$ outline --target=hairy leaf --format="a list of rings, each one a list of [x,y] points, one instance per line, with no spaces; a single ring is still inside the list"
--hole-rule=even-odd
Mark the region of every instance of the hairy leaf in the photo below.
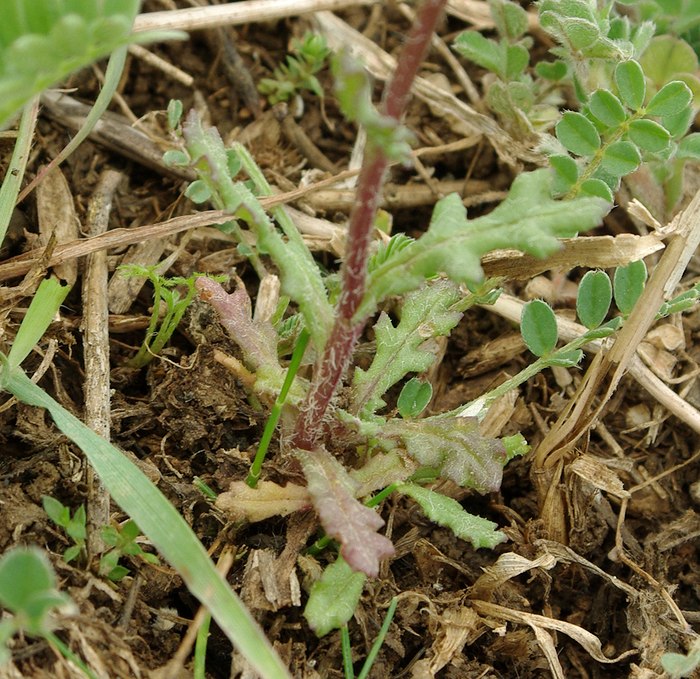
[[[578,112],[567,111],[562,116],[555,129],[557,137],[562,144],[571,152],[581,156],[592,156],[600,148],[601,142],[600,136],[592,123],[584,116]]]
[[[505,534],[497,530],[497,524],[481,517],[470,514],[454,499],[421,486],[405,483],[398,486],[397,491],[414,499],[420,506],[427,517],[439,525],[450,528],[456,536],[471,543],[474,548],[493,548],[508,539]]]
[[[580,231],[596,227],[609,208],[609,203],[598,198],[585,197],[564,201],[556,201],[551,198],[551,174],[547,169],[521,174],[516,178],[506,199],[488,215],[467,221],[466,212],[458,195],[452,194],[437,202],[428,231],[424,235],[374,271],[369,277],[367,293],[357,313],[357,318],[364,318],[374,312],[379,302],[391,295],[402,294],[418,287],[425,278],[431,277],[442,271],[455,281],[469,283],[479,282],[483,275],[479,258],[484,254],[497,248],[514,248],[542,258],[559,247],[557,237],[570,237]]]
[[[670,140],[670,135],[667,130],[657,123],[651,120],[641,119],[643,120],[634,120],[630,123],[628,131],[629,139],[642,149],[653,153],[662,151],[668,147]]]
[[[465,31],[458,35],[453,44],[454,49],[466,58],[484,68],[496,74],[505,79],[506,75],[506,61],[504,52],[501,45],[491,39],[485,37],[478,32],[474,31]]]
[[[352,57],[349,52],[343,51],[332,62],[332,68],[336,81],[336,92],[341,110],[347,119],[358,123],[365,129],[369,143],[383,150],[388,159],[394,161],[406,161],[410,156],[410,147],[408,142],[411,138],[410,130],[393,118],[382,114],[373,106],[371,99],[371,86],[369,78],[363,66]]]
[[[675,80],[664,85],[652,98],[646,108],[647,115],[662,116],[675,115],[686,109],[690,105],[692,98],[692,93],[689,87],[682,81]]]
[[[382,312],[375,326],[377,348],[374,359],[367,370],[355,369],[352,385],[352,411],[367,416],[385,405],[382,397],[385,392],[410,372],[420,373],[428,369],[435,359],[435,353],[426,348],[426,342],[432,338],[446,335],[457,325],[463,314],[449,310],[461,297],[458,286],[448,280],[439,280],[427,284],[406,296],[401,311],[401,318],[395,328],[389,316]]]
[[[627,115],[623,106],[619,99],[610,91],[601,89],[594,92],[589,99],[588,105],[591,112],[596,118],[609,127],[616,127],[623,123],[626,119]]]
[[[328,301],[319,269],[298,233],[287,233],[286,241],[277,230],[257,199],[243,182],[235,182],[229,174],[229,157],[218,132],[215,128],[204,129],[195,111],[191,111],[182,129],[192,164],[200,179],[210,187],[212,194],[211,199],[216,208],[228,210],[234,216],[245,221],[257,237],[257,245],[260,251],[268,253],[280,269],[283,294],[287,295],[297,303],[304,318],[305,325],[317,350],[324,346],[333,323],[333,311]]]
[[[328,535],[338,540],[341,544],[341,555],[353,569],[372,577],[378,575],[380,559],[394,555],[394,549],[390,540],[376,531],[385,524],[378,513],[360,503],[354,495],[358,485],[348,474],[347,470],[324,449],[320,448],[313,451],[296,450],[309,485],[308,489],[322,524]]]
[[[284,380],[285,372],[278,362],[277,349],[277,334],[270,322],[253,320],[252,315],[251,301],[244,287],[240,287],[232,293],[228,294],[219,283],[207,277],[200,277],[194,282],[201,298],[215,309],[223,326],[241,349],[247,366],[256,373],[256,389],[277,394]]]
[[[312,586],[307,604],[304,611],[305,618],[318,637],[321,637],[333,630],[339,628],[350,620],[358,604],[364,585],[366,577],[363,573],[353,570],[343,558],[339,557],[336,561],[325,569],[320,579],[315,582]]]
[[[624,176],[636,170],[641,162],[641,155],[637,147],[632,143],[628,141],[617,141],[606,147],[602,159],[602,166],[606,171],[615,176],[620,177]]]
[[[405,448],[407,454],[423,466],[437,469],[442,477],[448,478],[461,486],[473,488],[482,493],[498,490],[501,482],[503,465],[506,461],[505,449],[501,441],[483,436],[478,432],[478,419],[471,417],[455,417],[438,416],[415,421],[405,420],[392,420],[382,425],[377,435],[380,445],[387,446],[397,444]]]
[[[646,92],[646,86],[644,73],[639,63],[633,60],[630,60],[619,63],[615,70],[614,77],[620,97],[624,104],[633,110],[638,110],[642,105],[644,101]]]

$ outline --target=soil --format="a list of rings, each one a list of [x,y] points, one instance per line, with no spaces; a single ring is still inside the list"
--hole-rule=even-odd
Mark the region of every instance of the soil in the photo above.
[[[131,241],[118,236],[106,250],[109,278],[110,440],[135,459],[191,524],[215,560],[228,547],[236,556],[228,576],[296,677],[343,677],[339,633],[317,639],[301,615],[309,584],[334,554],[306,555],[319,530],[315,515],[309,513],[238,526],[192,485],[196,476],[218,493],[245,477],[268,412],[250,397],[241,378],[218,363],[213,349],[239,356],[208,306],[195,301],[165,352],[141,370],[126,366],[143,339],[153,298],[149,285],[124,287],[115,268],[126,260],[148,265],[169,257],[168,275],[188,276],[195,271],[241,277],[255,301],[257,277],[226,235],[211,227],[140,237],[139,229],[197,210],[183,195],[185,183],[157,160],[170,143],[164,111],[172,98],[194,107],[229,140],[243,140],[273,185],[285,193],[347,170],[357,131],[340,117],[328,68],[318,74],[326,95],[323,101],[307,91],[287,107],[271,107],[254,89],[286,57],[291,38],[303,36],[313,19],[291,18],[193,33],[190,40],[149,46],[149,51],[182,70],[174,76],[131,54],[111,111],[118,140],[130,124],[156,149],[155,162],[146,160],[147,144],[110,143],[93,135],[60,168],[66,183],[54,180],[42,200],[37,190],[20,204],[0,262],[3,291],[3,344],[8,347],[45,266],[40,259],[29,273],[10,268],[18,255],[39,246],[58,218],[72,222],[73,232],[56,238],[72,244],[87,237],[88,208],[108,170],[120,172],[109,217],[108,229],[129,229]],[[597,394],[600,415],[572,444],[551,451],[556,465],[536,465],[534,454],[565,408],[575,402],[591,356],[576,370],[545,371],[515,392],[494,419],[494,436],[523,432],[534,452],[507,465],[501,490],[486,496],[442,485],[469,510],[498,522],[510,539],[494,550],[477,550],[429,521],[406,499],[390,497],[380,509],[397,553],[367,585],[349,629],[357,671],[378,633],[391,598],[398,595],[398,611],[369,676],[458,679],[662,677],[660,657],[666,651],[684,652],[700,626],[700,484],[696,433],[628,375],[609,399],[603,384]],[[87,501],[88,482],[82,453],[54,427],[46,412],[5,399],[0,416],[0,550],[31,542],[48,551],[63,589],[78,604],[79,614],[60,618],[57,634],[102,677],[191,677],[191,653],[168,675],[198,606],[174,571],[133,558],[124,562],[131,572],[116,584],[98,575],[96,558],[65,563],[61,555],[71,543],[42,510],[41,497],[48,494],[74,509]],[[394,229],[416,237],[426,229],[433,205],[446,186],[461,191],[472,216],[490,211],[519,172],[535,167],[531,145],[499,142],[415,97],[405,118],[423,154],[414,168],[393,167],[387,201]],[[432,412],[448,410],[475,397],[532,361],[513,323],[485,307],[468,312],[445,346],[443,360],[430,375],[434,388]],[[92,262],[69,251],[56,275],[78,280],[39,351],[24,363],[30,375],[53,352],[40,384],[73,413],[85,413],[82,282]],[[700,314],[692,310],[647,337],[647,363],[694,408],[700,406],[696,381]],[[327,234],[312,241],[320,263],[330,271],[338,267],[336,232],[344,227],[352,201],[326,184],[291,203],[292,207],[324,220]],[[395,4],[341,10],[336,15],[388,53],[395,54],[409,23]],[[1,677],[82,677],[42,640],[15,638],[11,664],[0,669]],[[547,293],[559,311],[569,314],[578,268],[505,282],[506,291],[522,299]],[[60,106],[43,107],[26,180],[63,149],[74,131],[60,118]],[[250,676],[222,633],[213,626],[206,656],[207,677]],[[451,67],[433,51],[420,72],[469,102]],[[76,100],[92,102],[104,63],[74,74],[64,86]],[[643,234],[646,227],[618,206],[595,235]],[[275,443],[263,476],[281,483],[290,477]],[[300,604],[283,581],[275,597],[261,573],[300,582]],[[450,15],[439,30],[447,45],[468,23]],[[693,259],[680,285],[685,289],[698,280],[698,262]],[[369,330],[356,353],[358,364],[371,352],[373,337]],[[0,168],[8,167],[12,140],[0,138]],[[462,63],[478,95],[484,72]],[[188,4],[149,0],[146,12]],[[114,525],[127,519],[113,504],[110,519]],[[230,66],[233,47],[242,62]],[[634,191],[624,186],[621,205]],[[675,344],[664,343],[665,333],[678,338]],[[473,107],[490,116],[479,100]]]

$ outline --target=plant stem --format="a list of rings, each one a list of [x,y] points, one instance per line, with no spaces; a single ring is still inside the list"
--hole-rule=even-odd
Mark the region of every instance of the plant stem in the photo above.
[[[322,421],[330,402],[351,359],[354,346],[362,331],[366,319],[355,320],[354,316],[365,293],[368,259],[372,230],[388,160],[384,151],[370,144],[366,151],[359,179],[357,200],[351,216],[347,239],[347,249],[342,276],[342,290],[337,307],[335,322],[328,341],[318,362],[306,400],[302,408],[293,441],[298,448],[311,449],[321,433]],[[424,0],[398,59],[396,71],[384,91],[381,112],[397,120],[401,117],[409,98],[411,86],[430,43],[431,37],[446,0]]]

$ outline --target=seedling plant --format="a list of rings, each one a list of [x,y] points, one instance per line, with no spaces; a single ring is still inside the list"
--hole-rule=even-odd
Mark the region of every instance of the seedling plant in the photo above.
[[[190,279],[185,300],[170,299],[166,332],[138,354],[139,366],[166,342],[195,290],[219,312],[221,322],[240,347],[245,367],[254,377],[251,392],[272,411],[247,480],[232,484],[232,494],[243,502],[254,493],[277,515],[294,490],[298,508],[315,507],[326,536],[321,544],[338,544],[339,554],[312,587],[304,615],[319,636],[347,625],[368,577],[375,577],[395,547],[380,531],[384,523],[375,508],[393,492],[415,501],[427,517],[477,547],[495,547],[507,538],[494,522],[468,513],[460,503],[431,489],[427,482],[442,478],[484,494],[498,489],[506,462],[529,449],[522,435],[493,439],[481,434],[478,426],[497,397],[548,366],[578,366],[586,342],[613,334],[639,298],[646,273],[642,262],[617,270],[612,283],[605,272],[587,272],[580,284],[576,312],[588,332],[558,350],[555,312],[538,299],[525,306],[521,326],[523,338],[538,360],[506,384],[451,412],[423,416],[432,396],[425,372],[438,360],[430,340],[448,335],[472,306],[494,302],[501,281],[484,279],[479,258],[494,249],[516,249],[542,258],[557,248],[560,239],[596,227],[608,211],[622,179],[644,164],[664,182],[669,211],[678,197],[678,179],[686,160],[700,158],[700,136],[688,132],[698,93],[692,47],[683,41],[697,27],[692,21],[676,23],[677,36],[656,36],[653,22],[634,23],[608,5],[579,0],[538,3],[540,25],[557,41],[552,60],[530,68],[526,13],[509,0],[490,0],[497,40],[466,33],[454,43],[459,53],[492,72],[486,101],[516,137],[537,139],[549,167],[519,174],[504,201],[487,215],[469,219],[458,195],[448,195],[437,203],[426,232],[415,240],[399,234],[379,247],[372,241],[381,186],[390,163],[409,162],[411,134],[400,123],[414,79],[445,1],[425,0],[378,109],[371,103],[371,86],[362,67],[343,52],[333,58],[336,94],[343,115],[367,133],[365,157],[349,228],[339,288],[322,273],[283,206],[266,213],[258,199],[273,192],[251,155],[238,143],[226,149],[218,133],[173,102],[168,117],[180,148],[166,153],[166,162],[193,168],[198,176],[185,193],[195,203],[209,202],[232,215],[226,227],[261,279],[271,274],[270,262],[281,279],[282,296],[275,319],[253,316],[250,296],[242,285],[230,294],[212,278]],[[124,553],[150,559],[135,542],[138,525],[264,677],[284,677],[288,674],[181,516],[131,462],[30,381],[19,366],[43,333],[68,291],[52,279],[41,285],[11,350],[2,356],[2,387],[27,403],[48,409],[60,429],[81,447],[117,503],[133,518],[120,531],[106,530],[110,577],[124,576],[116,561]],[[22,567],[37,574],[33,591],[46,594],[38,605],[8,595],[8,570],[17,571],[17,561],[0,561],[0,601],[17,615],[3,630],[5,640],[19,629],[49,638],[48,613],[65,601],[43,556],[20,554]],[[308,35],[263,91],[278,102],[304,89],[323,95],[317,76],[328,55],[324,43]],[[264,460],[278,426],[281,453],[289,455],[306,477],[306,487],[280,486],[264,479]],[[65,560],[84,554],[84,516],[46,499],[48,515],[74,539]],[[353,349],[371,321],[378,349],[369,367],[352,369]],[[33,80],[31,92],[19,87],[22,72],[7,79],[20,94],[0,116],[3,120],[46,83]],[[14,177],[2,184],[0,225],[6,225],[19,185]],[[696,302],[697,288],[669,302],[660,314],[674,313]],[[29,107],[23,116],[19,147],[27,149],[33,118]],[[104,29],[85,20],[67,27],[89,37]],[[558,113],[564,90],[574,93],[579,110]],[[681,54],[662,70],[648,54]],[[662,4],[644,3],[649,18],[665,16]],[[394,413],[386,392],[403,383]],[[47,36],[46,27],[18,25],[18,30]],[[153,276],[160,296],[169,294],[168,284]],[[622,316],[607,319],[613,296]],[[127,41],[121,28],[111,50]],[[47,45],[60,40],[51,26]],[[146,343],[157,330],[154,314]]]

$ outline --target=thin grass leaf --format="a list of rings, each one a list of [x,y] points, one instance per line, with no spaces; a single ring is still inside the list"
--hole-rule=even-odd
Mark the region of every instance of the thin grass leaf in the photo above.
[[[223,631],[257,671],[267,679],[289,679],[290,675],[247,610],[218,571],[192,530],[175,508],[144,474],[123,453],[93,431],[55,401],[19,369],[10,369],[5,360],[2,376],[2,388],[16,396],[22,402],[48,410],[60,430],[80,447],[116,503],[134,520],[163,556],[181,576],[190,592],[206,606]]]

